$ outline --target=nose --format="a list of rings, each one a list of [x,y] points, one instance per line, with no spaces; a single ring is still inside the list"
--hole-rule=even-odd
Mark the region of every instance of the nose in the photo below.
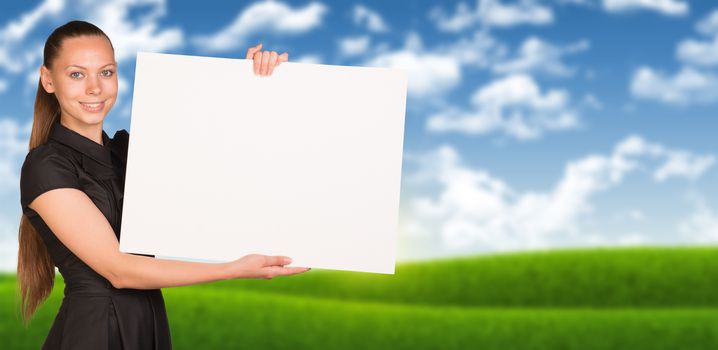
[[[86,79],[87,83],[86,92],[89,95],[97,95],[101,92],[101,88],[99,82],[98,83],[98,78],[94,77],[95,78],[90,78]]]

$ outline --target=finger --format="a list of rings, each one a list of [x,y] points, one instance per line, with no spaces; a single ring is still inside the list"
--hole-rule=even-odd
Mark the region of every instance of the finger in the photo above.
[[[252,59],[253,56],[254,58],[254,54],[260,50],[262,46],[262,43],[259,43],[257,46],[253,47],[251,47],[247,50],[246,59]]]
[[[308,268],[304,267],[290,267],[272,266],[270,267],[266,267],[265,274],[265,278],[272,278],[278,276],[285,276],[297,274],[302,273],[308,271]]]
[[[269,51],[265,51],[263,52],[262,53],[262,60],[260,74],[262,75],[266,75],[269,61],[270,52]]]
[[[276,66],[277,66],[283,62],[289,61],[288,60],[288,53],[284,53],[278,56],[278,60]]]
[[[262,57],[262,53],[260,52],[255,52],[253,57],[254,65],[253,63],[254,74],[257,75],[259,74],[261,63]]]
[[[253,58],[255,53],[261,50],[262,45],[261,43],[254,47],[250,47],[247,51],[246,59],[251,59]]]
[[[291,258],[290,258],[286,256],[266,256],[265,259],[265,266],[280,266],[287,265],[291,263]]]
[[[306,272],[310,270],[310,268],[304,267],[277,267],[275,271],[272,273],[275,273],[275,276],[284,276],[302,273]]]
[[[279,63],[280,62],[284,62],[288,61],[288,54],[289,53],[285,52],[284,53],[278,56]]]
[[[267,75],[271,75],[273,71],[276,64],[278,55],[277,54],[274,50],[270,53],[269,62],[268,71]]]

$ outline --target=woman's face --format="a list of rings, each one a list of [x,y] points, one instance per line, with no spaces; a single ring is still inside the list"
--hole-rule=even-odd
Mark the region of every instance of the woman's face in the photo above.
[[[111,45],[104,36],[83,36],[65,39],[62,43],[57,57],[50,67],[41,66],[42,85],[48,93],[54,93],[60,105],[63,121],[73,117],[72,124],[97,124],[102,123],[106,114],[110,111],[116,100],[118,89],[118,82],[116,74],[116,63]]]

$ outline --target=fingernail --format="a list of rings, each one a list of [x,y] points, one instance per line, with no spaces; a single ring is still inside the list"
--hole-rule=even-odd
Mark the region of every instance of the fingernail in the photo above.
[[[284,260],[284,264],[289,264],[293,261],[289,258],[285,258]]]

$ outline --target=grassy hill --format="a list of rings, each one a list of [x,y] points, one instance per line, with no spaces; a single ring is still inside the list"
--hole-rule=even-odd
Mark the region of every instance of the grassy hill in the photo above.
[[[718,248],[711,247],[655,248],[620,248],[561,250],[491,255],[399,264],[394,275],[318,270],[289,278],[278,278],[270,282],[261,280],[236,280],[219,282],[206,285],[212,288],[238,288],[257,291],[349,300],[374,301],[407,304],[504,307],[687,307],[718,306]]]
[[[213,348],[314,349],[337,348],[390,349],[451,348],[514,349],[718,349],[718,248],[643,248],[566,250],[458,258],[426,262],[398,264],[395,276],[313,269],[310,273],[270,280],[234,280],[164,290],[175,349]],[[14,314],[15,275],[0,276],[0,339],[8,339],[2,348],[37,349],[44,338],[62,298],[62,278],[58,280],[52,295],[28,330],[23,330]]]

